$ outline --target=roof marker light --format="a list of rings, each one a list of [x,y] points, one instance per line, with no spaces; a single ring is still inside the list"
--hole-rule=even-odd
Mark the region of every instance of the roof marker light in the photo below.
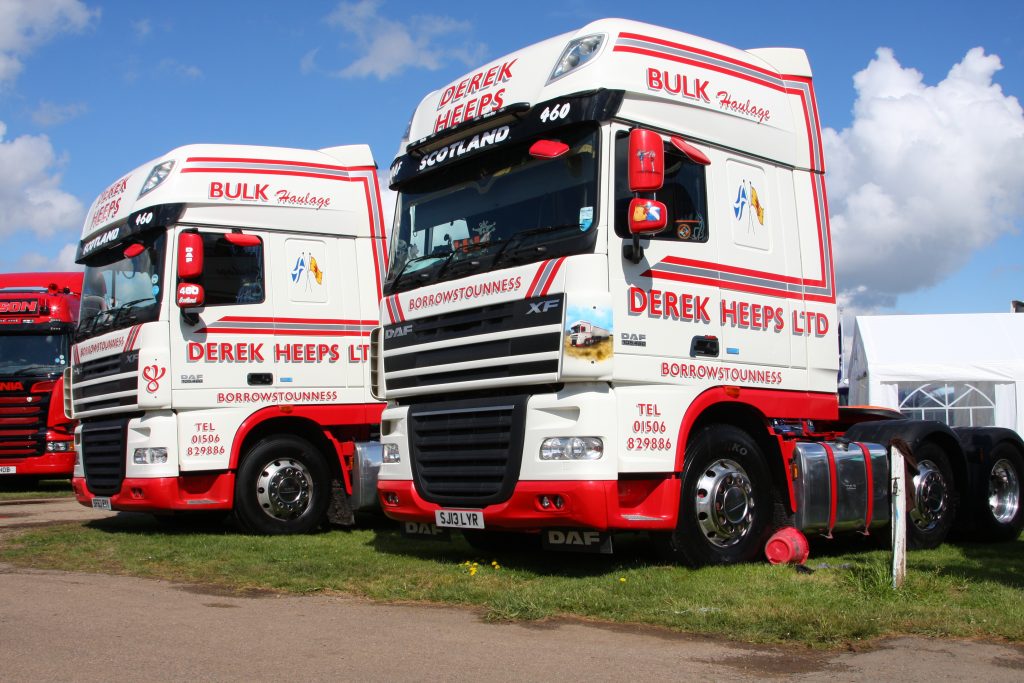
[[[168,160],[157,165],[152,169],[142,187],[138,196],[141,197],[155,189],[169,176],[174,164],[174,160]]]
[[[568,44],[559,58],[548,80],[549,83],[583,66],[599,52],[605,38],[604,34],[594,34],[572,40]]]

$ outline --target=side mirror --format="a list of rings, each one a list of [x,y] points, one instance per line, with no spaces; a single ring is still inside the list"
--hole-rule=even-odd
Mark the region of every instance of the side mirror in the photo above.
[[[202,285],[191,283],[179,283],[176,292],[176,305],[180,308],[198,308],[203,306],[205,302],[205,291]]]
[[[664,203],[655,200],[642,198],[634,198],[630,203],[629,207],[628,228],[633,235],[646,235],[658,233],[667,226],[667,209]]]
[[[189,281],[199,278],[203,271],[204,257],[203,240],[199,233],[188,232],[179,234],[177,266],[177,275],[180,280]]]
[[[661,188],[664,182],[664,146],[660,135],[652,130],[636,128],[631,131],[629,137],[628,160],[628,175],[630,192],[646,192],[655,191]]]

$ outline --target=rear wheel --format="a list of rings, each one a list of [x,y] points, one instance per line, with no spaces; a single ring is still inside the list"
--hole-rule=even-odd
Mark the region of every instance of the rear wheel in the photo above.
[[[913,502],[908,515],[907,533],[908,547],[916,549],[928,549],[937,547],[944,541],[952,526],[956,513],[958,499],[951,467],[946,451],[936,443],[926,442],[914,451],[918,472],[907,484],[913,493]]]
[[[980,536],[985,540],[1001,542],[1014,540],[1019,536],[1024,525],[1024,508],[1021,504],[1021,487],[1024,476],[1024,459],[1019,451],[1008,443],[1001,443],[991,451],[987,473],[987,498],[978,501],[978,515]]]
[[[321,453],[306,440],[293,436],[273,436],[261,440],[250,449],[238,471],[235,490],[235,517],[242,528],[252,533],[273,535],[303,533],[313,530],[324,522],[330,498],[330,474]]]
[[[704,428],[691,440],[686,449],[680,506],[676,530],[660,538],[663,552],[671,559],[695,566],[733,563],[751,561],[759,556],[771,532],[776,502],[769,472],[761,449],[749,434],[736,427],[718,424]]]

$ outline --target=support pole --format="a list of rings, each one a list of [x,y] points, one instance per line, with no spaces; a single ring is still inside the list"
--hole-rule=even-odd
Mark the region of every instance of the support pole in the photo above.
[[[906,545],[905,460],[906,456],[897,444],[890,444],[891,522],[892,557],[891,566],[892,585],[895,590],[902,587],[906,572]]]

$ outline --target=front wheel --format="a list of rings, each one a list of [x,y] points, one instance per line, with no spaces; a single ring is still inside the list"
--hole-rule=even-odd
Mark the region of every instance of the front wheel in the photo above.
[[[306,440],[293,436],[274,436],[260,440],[249,450],[240,467],[236,478],[234,514],[240,526],[248,532],[269,535],[293,534],[310,532],[324,522],[330,499],[330,474],[321,453]]]
[[[749,434],[733,426],[718,424],[704,428],[691,440],[686,449],[680,506],[676,530],[660,538],[662,549],[669,558],[693,566],[747,562],[758,557],[771,533],[776,503],[770,476],[762,451]]]

